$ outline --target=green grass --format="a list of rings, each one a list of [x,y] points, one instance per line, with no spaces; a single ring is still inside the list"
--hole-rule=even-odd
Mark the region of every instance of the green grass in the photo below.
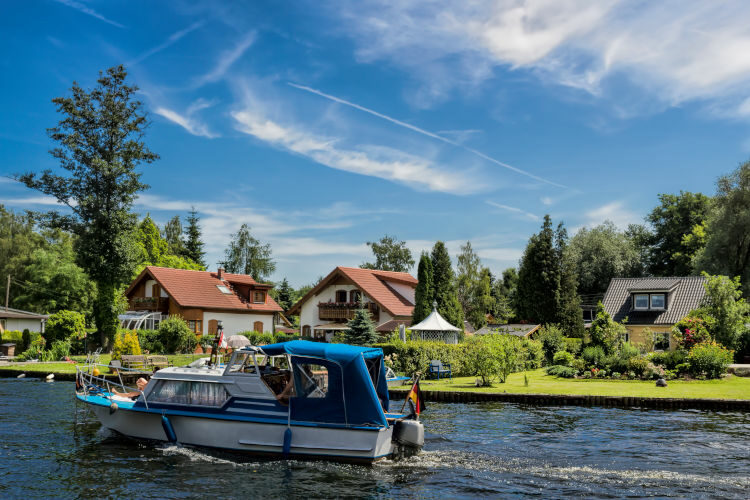
[[[85,362],[87,356],[73,356],[70,358],[78,362],[75,364],[63,362],[47,363],[13,362],[7,365],[0,366],[0,370],[22,370],[27,372],[60,373],[75,373],[75,365],[82,366]],[[183,366],[199,358],[208,356],[207,355],[183,354],[167,355],[174,366]],[[102,354],[98,363],[108,365],[111,359],[111,355],[107,354]]]
[[[423,390],[452,391],[460,391],[531,394],[588,395],[631,397],[676,398],[746,399],[750,399],[750,378],[732,376],[719,380],[692,381],[676,380],[668,381],[668,387],[664,388],[656,387],[654,381],[591,379],[564,379],[547,375],[543,369],[526,372],[530,385],[524,386],[524,372],[511,374],[505,383],[494,383],[492,387],[475,388],[476,377],[457,377],[450,381],[423,380],[420,384]]]

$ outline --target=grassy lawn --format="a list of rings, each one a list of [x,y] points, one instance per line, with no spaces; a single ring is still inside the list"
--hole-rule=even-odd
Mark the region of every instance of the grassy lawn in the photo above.
[[[47,363],[30,363],[13,362],[4,366],[0,366],[0,370],[21,370],[29,372],[58,373],[75,373],[75,364],[63,362]],[[208,355],[180,354],[168,355],[168,358],[174,366],[183,366],[201,357],[206,357]],[[76,361],[78,366],[84,365],[87,356],[72,356],[71,358]],[[100,364],[108,365],[112,357],[107,354],[100,355]]]
[[[423,380],[420,384],[423,390],[462,391],[539,394],[586,395],[632,397],[739,399],[750,399],[750,378],[732,376],[721,380],[692,381],[676,380],[668,381],[668,388],[657,388],[654,381],[642,381],[595,379],[564,379],[546,375],[544,369],[526,372],[529,380],[528,387],[524,385],[524,373],[515,373],[510,375],[505,383],[496,383],[491,387],[478,388],[473,385],[477,377],[457,377],[450,381]]]

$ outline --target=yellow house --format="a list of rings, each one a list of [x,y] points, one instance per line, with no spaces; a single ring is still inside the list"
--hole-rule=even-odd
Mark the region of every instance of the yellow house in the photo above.
[[[688,276],[690,277],[638,278],[613,278],[602,301],[605,310],[616,321],[621,322],[627,318],[626,326],[627,332],[625,340],[634,343],[644,343],[643,330],[648,327],[654,334],[654,350],[667,350],[676,348],[671,333],[672,327],[694,309],[699,308],[705,295],[705,278],[701,276]]]

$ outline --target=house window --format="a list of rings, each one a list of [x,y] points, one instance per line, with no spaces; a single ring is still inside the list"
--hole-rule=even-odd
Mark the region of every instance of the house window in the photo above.
[[[358,303],[360,301],[361,295],[360,291],[358,290],[352,290],[350,293],[350,302],[354,303]]]
[[[639,310],[647,310],[649,307],[649,294],[635,294],[634,297],[634,309]]]
[[[658,332],[654,334],[654,350],[662,350],[660,351],[668,350],[670,346],[670,332]]]
[[[253,293],[253,302],[256,303],[265,303],[265,293],[260,291],[256,291],[254,292]]]
[[[201,334],[202,332],[202,320],[187,320],[187,322],[189,329],[193,332],[197,334]]]
[[[303,336],[308,337],[310,337],[311,333],[311,327],[308,325],[304,325],[302,329],[302,332]]]
[[[621,338],[623,342],[629,342],[630,340],[629,336],[629,332],[626,331],[626,332],[621,335]]]
[[[224,294],[232,294],[232,291],[227,287],[223,285],[217,285],[217,288]]]
[[[257,321],[253,323],[253,330],[259,333],[263,333],[264,329],[264,326],[262,321]]]
[[[344,290],[340,290],[336,292],[336,302],[340,303],[344,303],[347,302],[347,292]]]
[[[651,297],[651,309],[664,309],[665,307],[665,295],[663,294],[652,294]]]

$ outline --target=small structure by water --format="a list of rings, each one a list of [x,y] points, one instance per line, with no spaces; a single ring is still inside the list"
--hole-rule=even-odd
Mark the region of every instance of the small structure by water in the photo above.
[[[444,319],[437,311],[437,302],[433,301],[433,311],[421,322],[410,327],[413,339],[435,341],[441,341],[450,344],[458,344],[458,333],[462,330],[454,326]]]

